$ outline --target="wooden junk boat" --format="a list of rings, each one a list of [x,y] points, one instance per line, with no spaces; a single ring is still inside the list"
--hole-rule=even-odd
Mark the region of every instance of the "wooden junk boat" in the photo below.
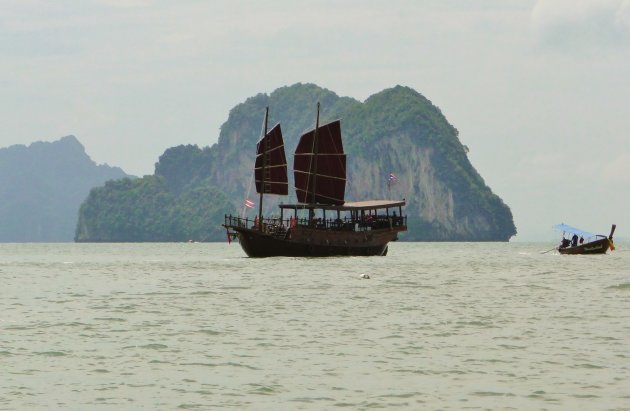
[[[387,254],[388,242],[398,240],[398,233],[407,230],[407,219],[402,213],[405,200],[379,200],[352,202],[345,202],[346,168],[346,155],[343,151],[340,120],[319,126],[319,106],[318,102],[316,127],[301,136],[294,155],[294,174],[297,204],[280,204],[280,218],[262,218],[263,194],[288,195],[287,165],[280,123],[267,132],[268,108],[265,114],[265,133],[258,143],[254,170],[256,191],[260,194],[258,214],[254,220],[230,215],[225,215],[225,223],[228,239],[237,238],[248,257],[295,256],[315,257],[336,256],[383,256]]]
[[[597,235],[563,224],[559,224],[553,227],[564,233],[560,244],[557,249],[560,254],[605,254],[609,248],[612,252],[615,248],[613,241],[613,235],[616,228],[615,224],[612,225],[610,233],[608,237],[604,235]],[[571,235],[570,239],[565,236]]]

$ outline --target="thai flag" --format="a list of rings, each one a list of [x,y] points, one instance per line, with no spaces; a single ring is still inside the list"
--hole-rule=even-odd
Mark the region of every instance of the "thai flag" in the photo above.
[[[254,208],[255,204],[251,200],[247,199],[245,201],[245,206],[248,208]]]

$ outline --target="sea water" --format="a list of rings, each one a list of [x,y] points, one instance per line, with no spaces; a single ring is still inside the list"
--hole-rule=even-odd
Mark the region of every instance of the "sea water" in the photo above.
[[[238,244],[0,244],[0,410],[92,410],[253,409],[257,410],[390,409],[495,409],[630,410],[630,244],[618,244],[617,251],[601,256],[565,256],[546,251],[555,244],[491,243],[391,243],[388,257],[247,259]]]

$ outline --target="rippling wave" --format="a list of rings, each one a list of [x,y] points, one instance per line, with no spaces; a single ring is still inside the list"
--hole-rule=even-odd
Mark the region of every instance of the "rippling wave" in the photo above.
[[[628,382],[630,378],[630,253],[626,244],[618,243],[618,251],[602,256],[564,256],[540,251],[550,249],[550,244],[462,243],[393,243],[387,257],[247,259],[235,244],[0,244],[0,366],[0,410],[60,409],[315,409],[584,409],[629,410]]]

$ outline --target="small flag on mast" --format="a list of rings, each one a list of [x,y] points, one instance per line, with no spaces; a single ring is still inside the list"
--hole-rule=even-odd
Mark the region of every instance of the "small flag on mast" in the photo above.
[[[394,173],[390,172],[387,181],[387,186],[388,194],[392,195],[391,194],[391,188],[397,181],[398,180],[396,175]]]
[[[254,202],[248,199],[246,199],[245,202],[245,206],[248,208],[254,208],[255,205]]]
[[[388,184],[391,184],[389,185],[396,183],[398,179],[397,177],[394,173],[390,173],[388,179]]]

